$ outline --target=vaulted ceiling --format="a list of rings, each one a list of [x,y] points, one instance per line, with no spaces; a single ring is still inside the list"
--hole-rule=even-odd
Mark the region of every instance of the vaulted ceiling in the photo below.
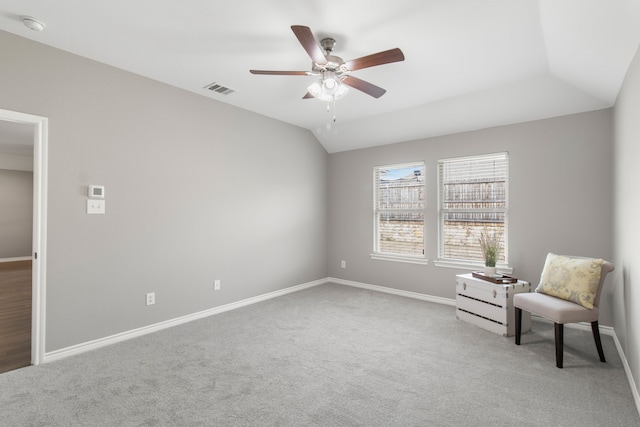
[[[640,42],[640,0],[397,0],[390,2],[320,0],[188,0],[129,0],[85,1],[3,0],[0,6],[0,29],[135,73],[223,102],[311,130],[329,153],[606,108],[613,106],[626,72]],[[404,51],[405,61],[353,71],[353,75],[388,90],[378,99],[354,89],[335,104],[336,122],[326,110],[327,104],[315,99],[301,99],[316,76],[270,76],[249,74],[249,69],[310,71],[311,60],[291,30],[291,25],[309,26],[317,40],[330,36],[338,42],[332,54],[348,60],[397,47]],[[45,31],[35,32],[23,26],[20,16],[32,16],[46,23]],[[203,88],[213,82],[234,90],[226,96]]]

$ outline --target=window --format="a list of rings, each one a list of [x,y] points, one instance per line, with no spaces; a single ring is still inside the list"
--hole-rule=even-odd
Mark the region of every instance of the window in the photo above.
[[[425,164],[421,163],[415,163],[375,167],[374,172],[374,251],[373,258],[390,259],[411,262],[424,262],[424,221],[425,199]]]
[[[478,239],[482,230],[499,235],[502,241],[498,264],[508,270],[507,229],[508,199],[508,153],[498,153],[485,155],[441,160],[438,163],[439,197],[439,261],[446,261],[469,264],[481,265],[484,261]]]

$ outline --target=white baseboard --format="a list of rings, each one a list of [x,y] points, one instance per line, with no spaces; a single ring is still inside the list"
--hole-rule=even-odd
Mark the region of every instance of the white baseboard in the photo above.
[[[50,362],[96,349],[155,332],[228,311],[274,298],[323,284],[327,283],[327,279],[320,279],[315,281],[309,282],[228,304],[216,307],[180,317],[102,338],[45,353],[42,363]]]
[[[622,348],[614,329],[613,332],[613,339],[621,359],[632,393],[638,413],[640,414],[640,394],[637,387],[631,370]]]
[[[581,322],[577,323],[569,323],[565,324],[566,328],[574,329],[588,332],[592,332],[591,328],[591,324],[586,322]],[[599,330],[602,335],[615,336],[614,330],[612,327],[599,325]],[[536,314],[531,314],[532,317],[541,322],[552,324],[552,321]]]
[[[340,279],[328,277],[250,298],[165,321],[86,342],[45,353],[41,363],[47,363],[131,339],[207,317],[295,292],[326,283],[333,283],[367,289],[437,303],[455,306],[455,300],[431,296],[423,294]]]
[[[329,277],[327,278],[327,282],[343,285],[367,289],[369,290],[391,294],[431,302],[452,306],[456,305],[455,299],[444,298],[408,291],[401,290],[393,288],[386,287],[347,280]]]

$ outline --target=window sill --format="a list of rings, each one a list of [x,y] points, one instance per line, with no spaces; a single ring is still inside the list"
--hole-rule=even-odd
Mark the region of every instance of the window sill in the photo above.
[[[461,269],[477,271],[481,271],[484,269],[484,265],[480,262],[467,262],[460,260],[455,261],[447,260],[434,260],[434,265],[438,267]],[[497,272],[501,274],[513,274],[513,267],[506,265],[497,265]]]
[[[397,255],[378,254],[374,253],[370,254],[370,258],[374,260],[391,261],[396,262],[416,264],[424,265],[428,265],[428,260],[424,258],[409,257],[405,257]]]

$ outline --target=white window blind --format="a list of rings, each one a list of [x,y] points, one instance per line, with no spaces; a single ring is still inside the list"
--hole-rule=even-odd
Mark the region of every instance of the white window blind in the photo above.
[[[404,257],[415,257],[424,258],[424,222],[425,196],[424,163],[411,163],[407,164],[374,167],[374,254],[383,254]]]
[[[500,235],[502,242],[498,263],[504,265],[508,263],[507,232],[508,196],[508,153],[497,153],[485,155],[439,160],[438,165],[439,195],[439,259],[457,261],[483,261],[482,253],[478,239],[482,231]]]

